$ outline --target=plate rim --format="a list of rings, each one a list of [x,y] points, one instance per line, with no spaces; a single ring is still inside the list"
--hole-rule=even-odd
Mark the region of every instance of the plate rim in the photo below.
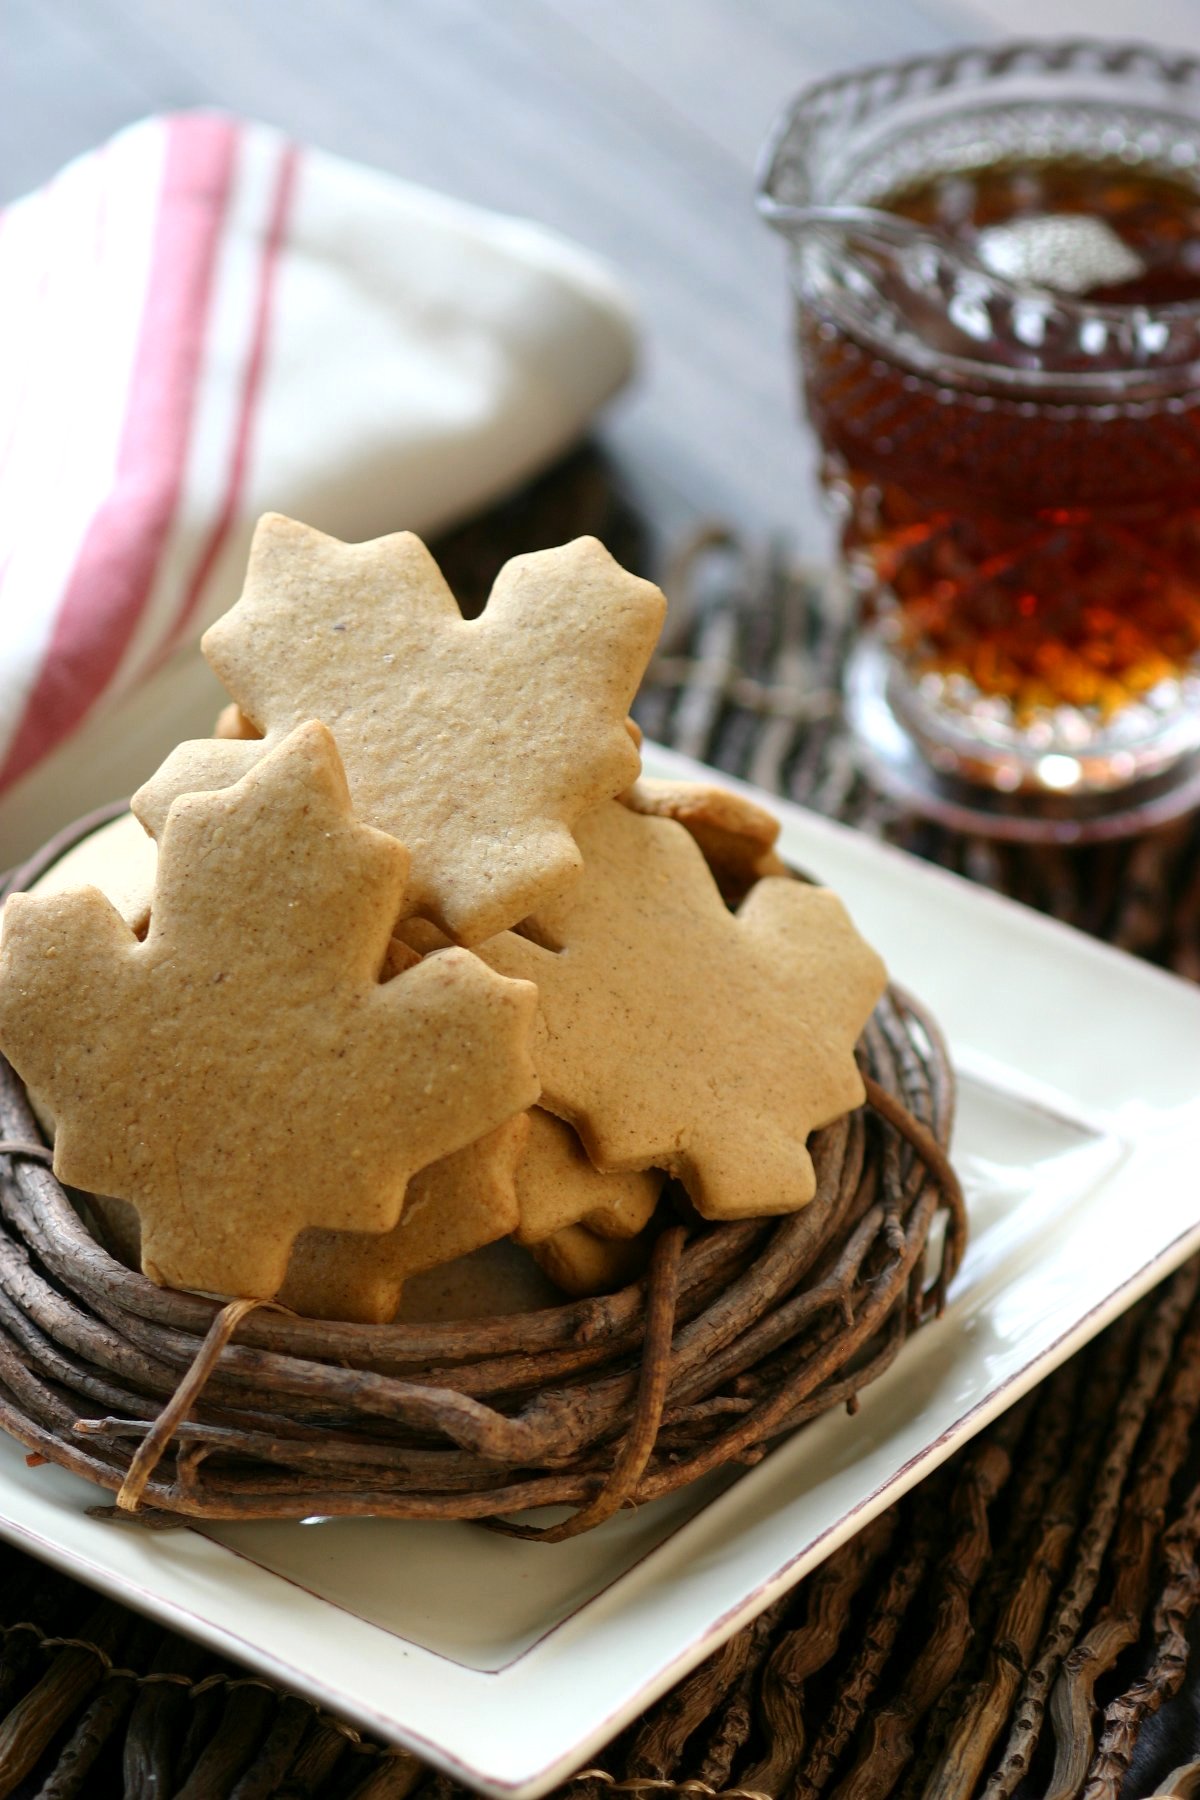
[[[11,1516],[5,1497],[8,1475],[0,1466],[0,1534],[72,1576],[268,1675],[271,1680],[481,1790],[508,1800],[537,1800],[621,1728],[862,1526],[933,1470],[1187,1258],[1200,1241],[1200,1220],[1171,1239],[1021,1367],[1012,1371],[859,1501],[839,1514],[806,1544],[698,1629],[638,1687],[598,1715],[585,1733],[557,1743],[545,1715],[519,1770],[511,1757],[491,1758],[477,1747],[460,1751],[400,1718],[401,1700],[390,1715],[314,1670],[286,1660],[259,1642],[73,1547]],[[1200,993],[1182,979],[936,865],[649,741],[644,748],[646,773],[713,781],[773,809],[815,844],[827,840],[882,868],[896,864],[996,920],[1002,930],[1014,922],[1046,943],[1059,942],[1075,963],[1135,972],[1146,993],[1159,992],[1194,1008],[1200,1025]],[[304,1593],[313,1605],[356,1620],[371,1634],[460,1673],[462,1687],[478,1686],[477,1699],[536,1680],[538,1657],[551,1654],[564,1628],[581,1631],[583,1616],[601,1598],[609,1599],[663,1549],[737,1492],[740,1481],[702,1505],[667,1536],[497,1670],[480,1670],[419,1645],[247,1557],[260,1574]],[[226,1554],[240,1555],[217,1541],[215,1547]]]

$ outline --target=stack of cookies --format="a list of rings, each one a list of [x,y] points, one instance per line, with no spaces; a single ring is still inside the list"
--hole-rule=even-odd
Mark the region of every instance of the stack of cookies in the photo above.
[[[507,564],[480,619],[466,622],[427,550],[410,533],[352,546],[275,515],[259,524],[242,599],[204,637],[204,654],[232,697],[212,739],[180,745],[132,802],[159,850],[148,881],[13,896],[0,941],[0,1043],[54,1134],[55,1174],[87,1194],[113,1240],[158,1283],[223,1296],[275,1299],[314,1318],[391,1320],[409,1279],[511,1237],[569,1294],[597,1293],[638,1276],[664,1212],[721,1221],[794,1212],[815,1192],[807,1136],[864,1100],[854,1045],[885,984],[885,971],[832,894],[793,879],[774,855],[775,822],[759,808],[710,786],[644,781],[629,708],[663,622],[664,598],[588,538]]]

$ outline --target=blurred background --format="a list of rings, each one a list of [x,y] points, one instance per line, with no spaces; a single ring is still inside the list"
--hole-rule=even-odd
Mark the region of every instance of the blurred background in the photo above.
[[[608,257],[634,294],[643,334],[640,380],[612,409],[600,432],[659,541],[669,541],[701,515],[717,515],[748,531],[789,529],[811,553],[829,542],[806,440],[797,428],[781,244],[755,217],[751,184],[757,150],[776,111],[801,85],[841,68],[1009,34],[1080,32],[1137,35],[1188,50],[1200,48],[1198,0],[832,0],[336,0],[3,0],[0,66],[0,201],[20,195],[127,122],[159,109],[217,106],[280,126],[293,136],[461,198],[544,222]]]

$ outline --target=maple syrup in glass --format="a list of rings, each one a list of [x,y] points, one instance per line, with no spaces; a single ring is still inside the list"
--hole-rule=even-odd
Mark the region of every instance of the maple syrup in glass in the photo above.
[[[910,803],[946,820],[1011,836],[1064,840],[1119,834],[1200,802],[1200,75],[1195,64],[1138,47],[1040,42],[929,59],[821,85],[791,108],[773,138],[762,188],[790,239],[806,410],[822,444],[824,480],[841,513],[844,560],[861,605],[847,701],[875,774]]]

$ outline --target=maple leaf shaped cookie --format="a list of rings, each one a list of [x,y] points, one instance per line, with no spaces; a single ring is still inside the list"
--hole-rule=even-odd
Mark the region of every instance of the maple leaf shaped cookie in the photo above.
[[[180,793],[220,787],[237,779],[301,720],[319,717],[336,735],[358,817],[404,841],[411,854],[411,909],[435,920],[459,943],[475,943],[510,926],[569,889],[581,865],[571,826],[583,813],[631,784],[641,764],[625,718],[662,624],[666,601],[654,585],[627,574],[592,537],[512,560],[500,571],[483,615],[467,622],[428,551],[410,532],[350,545],[278,515],[266,515],[255,532],[243,596],[203,637],[204,654],[248,720],[265,734],[263,741],[212,740],[182,744],[134,798],[133,808],[151,835],[158,835],[171,801]]]
[[[529,1113],[529,1136],[516,1176],[516,1195],[520,1219],[514,1229],[518,1242],[531,1246],[579,1223],[600,1238],[629,1239],[644,1230],[654,1212],[664,1180],[663,1172],[653,1169],[604,1174],[593,1166],[571,1127],[538,1106]]]
[[[410,1176],[531,1105],[539,1088],[528,1052],[537,1008],[533,988],[498,978],[466,950],[449,949],[380,984],[392,923],[402,909],[408,858],[400,843],[355,821],[335,743],[323,724],[299,727],[232,789],[178,799],[163,831],[151,926],[142,943],[97,889],[9,899],[0,946],[0,1047],[56,1117],[54,1170],[65,1183],[132,1202],[140,1213],[143,1268],[159,1282],[223,1294],[271,1297],[282,1283],[293,1239],[306,1225],[383,1233],[397,1224]]]
[[[664,1168],[681,1180],[701,1214],[717,1219],[794,1211],[813,1197],[816,1178],[805,1144],[809,1132],[863,1103],[864,1091],[853,1053],[856,1041],[887,981],[882,962],[858,935],[836,895],[783,876],[759,880],[735,916],[724,905],[700,850],[683,826],[611,802],[597,809],[576,827],[586,870],[569,898],[478,951],[499,972],[537,982],[543,1028],[534,1052],[543,1086],[542,1105],[573,1122],[593,1162],[603,1170]]]
[[[285,1281],[277,1296],[281,1303],[305,1317],[380,1324],[394,1319],[406,1280],[465,1255],[514,1232],[520,1220],[515,1174],[527,1140],[533,1110],[510,1119],[484,1137],[421,1170],[409,1183],[399,1224],[382,1234],[305,1229],[295,1239]],[[128,1267],[138,1268],[142,1260],[138,1212],[125,1201],[91,1194],[88,1209],[100,1219],[107,1244]],[[43,1115],[40,1120],[52,1132],[52,1122]]]
[[[613,1291],[637,1279],[646,1270],[652,1247],[648,1233],[622,1240],[607,1239],[586,1226],[580,1224],[567,1226],[530,1247],[529,1255],[555,1285],[573,1297],[587,1297]]]
[[[770,875],[786,875],[787,869],[774,850],[781,825],[769,812],[742,796],[716,784],[642,777],[618,798],[633,811],[644,815],[671,818],[684,826],[699,845],[726,901],[739,902],[759,878]]]
[[[466,1255],[515,1231],[520,1219],[515,1174],[528,1139],[530,1112],[509,1120],[484,1137],[421,1171],[410,1183],[400,1222],[382,1236],[311,1229],[298,1236],[279,1299],[303,1316],[371,1323],[386,1323],[395,1316],[407,1279]]]

